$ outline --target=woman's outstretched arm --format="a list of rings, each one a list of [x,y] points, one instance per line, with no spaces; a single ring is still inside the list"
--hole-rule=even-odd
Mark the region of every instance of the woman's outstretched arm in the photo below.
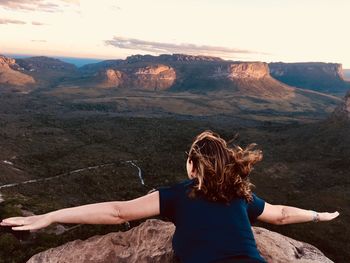
[[[132,200],[126,201],[116,201],[97,203],[61,209],[44,214],[25,217],[13,217],[2,220],[0,224],[2,226],[13,226],[12,230],[31,230],[43,228],[53,223],[65,223],[88,224],[120,224],[125,222],[148,217],[159,215],[159,191],[154,191],[154,192]]]
[[[340,214],[337,211],[332,213],[324,212],[316,212],[311,210],[307,210],[295,207],[282,205],[272,205],[266,202],[265,201],[265,206],[262,214],[257,217],[258,220],[261,221],[273,224],[280,225],[298,223],[308,222],[315,221],[329,221],[337,217]]]

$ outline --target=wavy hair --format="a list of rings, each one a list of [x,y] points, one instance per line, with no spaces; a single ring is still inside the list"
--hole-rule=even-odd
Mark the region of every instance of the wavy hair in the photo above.
[[[206,130],[195,137],[188,153],[188,157],[193,163],[193,167],[196,171],[195,182],[189,193],[189,197],[193,198],[197,196],[201,196],[210,201],[228,203],[235,198],[243,198],[249,203],[252,199],[252,194],[251,187],[254,186],[249,179],[249,175],[253,169],[253,165],[262,159],[262,151],[253,149],[256,145],[254,142],[243,149],[239,146],[229,147],[227,142],[216,133],[210,130]]]

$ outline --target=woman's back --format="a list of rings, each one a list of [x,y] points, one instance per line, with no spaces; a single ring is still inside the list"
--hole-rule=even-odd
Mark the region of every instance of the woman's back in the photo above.
[[[222,202],[211,202],[199,197],[193,198],[189,198],[187,194],[195,180],[186,180],[170,187],[160,187],[156,189],[159,191],[160,207],[160,215],[167,218],[176,225],[176,229],[173,238],[173,248],[180,261],[184,263],[204,262],[218,262],[240,255],[245,255],[257,260],[256,262],[265,262],[258,252],[250,224],[261,214],[264,208],[264,201],[253,194],[253,201],[248,203],[242,198],[237,198],[231,201],[228,205]]]

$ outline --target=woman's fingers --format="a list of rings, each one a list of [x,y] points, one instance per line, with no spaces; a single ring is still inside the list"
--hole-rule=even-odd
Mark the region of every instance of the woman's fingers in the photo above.
[[[339,216],[339,212],[337,210],[336,212],[330,213],[328,212],[320,213],[320,221],[328,221],[332,220],[337,217]]]
[[[27,226],[22,226],[12,227],[12,230],[22,230],[22,231],[26,230],[30,230],[37,229],[32,225],[25,225]]]
[[[4,226],[15,225],[23,225],[30,224],[40,219],[41,217],[41,215],[33,215],[35,216],[19,217],[13,217],[2,220],[2,221],[0,224],[0,225]]]
[[[337,211],[333,213],[331,213],[332,219],[337,218],[335,217],[339,216],[339,212]]]
[[[8,218],[1,221],[0,225],[4,226],[17,225],[21,225],[25,224],[25,217],[11,217],[13,218]]]

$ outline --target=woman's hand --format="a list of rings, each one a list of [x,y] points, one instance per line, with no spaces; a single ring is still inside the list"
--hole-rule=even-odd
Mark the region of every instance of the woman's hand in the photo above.
[[[13,226],[11,230],[34,230],[44,228],[48,226],[53,222],[50,218],[49,214],[43,214],[41,215],[37,215],[25,217],[13,217],[2,220],[0,224],[2,226]]]
[[[328,221],[332,220],[337,217],[339,216],[339,212],[337,211],[332,213],[326,212],[317,213],[319,214],[319,221]]]

